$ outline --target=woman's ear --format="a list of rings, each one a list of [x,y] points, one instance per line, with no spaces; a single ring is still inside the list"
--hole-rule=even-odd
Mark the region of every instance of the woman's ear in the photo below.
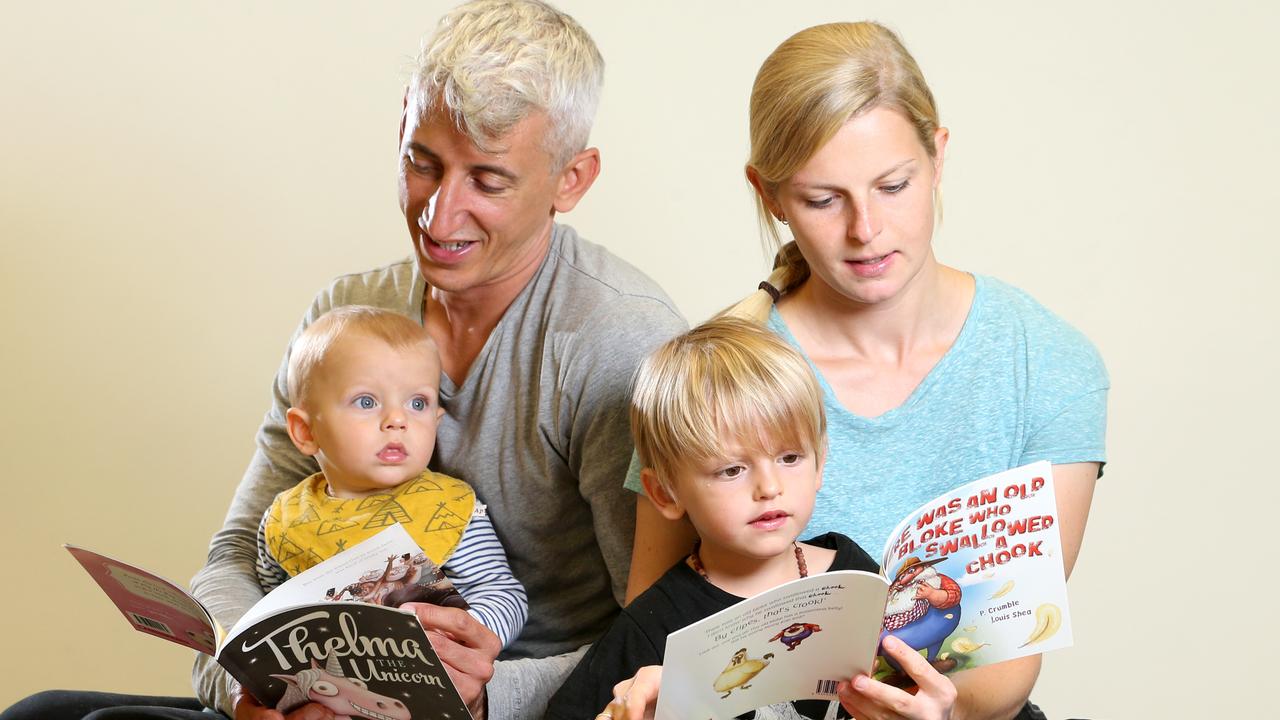
[[[761,200],[768,209],[771,214],[780,221],[785,221],[785,217],[773,194],[767,190],[764,180],[753,166],[747,165],[745,169],[747,178]]]
[[[640,478],[646,494],[649,499],[662,516],[669,520],[677,520],[684,516],[685,512],[683,506],[675,496],[673,492],[669,492],[659,480],[655,469],[645,467],[641,471]]]
[[[945,158],[945,152],[947,144],[949,140],[949,130],[944,127],[938,127],[934,134],[934,145],[935,149],[933,161],[934,169],[933,187],[936,189],[940,185]]]
[[[308,456],[314,456],[319,452],[319,448],[315,441],[310,425],[309,417],[305,411],[297,407],[290,407],[286,415],[286,426],[290,438],[299,451]]]

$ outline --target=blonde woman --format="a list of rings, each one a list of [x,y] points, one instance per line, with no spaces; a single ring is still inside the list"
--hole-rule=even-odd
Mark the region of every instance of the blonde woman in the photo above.
[[[947,489],[988,474],[1036,460],[1053,461],[1067,572],[1072,568],[1080,546],[1096,480],[1105,459],[1105,407],[1109,383],[1103,363],[1087,339],[1022,292],[999,281],[939,264],[931,248],[949,131],[940,125],[934,98],[914,60],[892,32],[874,23],[839,23],[808,28],[785,41],[766,60],[755,79],[750,108],[751,155],[746,170],[766,232],[780,245],[775,271],[761,289],[728,312],[759,320],[802,351],[819,375],[829,422],[830,441],[823,483],[806,536],[832,531],[844,533],[866,548],[882,548],[891,526],[913,508]],[[967,671],[953,678],[959,694],[953,717],[1005,718],[1041,716],[1027,700],[1041,666],[1038,656]],[[628,598],[633,597],[691,549],[692,529],[663,519],[649,503],[640,503]],[[858,677],[841,698],[858,718],[896,717],[903,698],[896,689]]]

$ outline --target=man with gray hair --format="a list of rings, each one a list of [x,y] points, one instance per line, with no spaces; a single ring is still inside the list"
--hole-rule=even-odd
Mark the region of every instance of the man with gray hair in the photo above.
[[[526,628],[495,667],[499,646],[494,635],[463,611],[427,606],[416,609],[442,657],[473,713],[497,718],[542,717],[546,700],[577,661],[576,650],[599,637],[617,612],[625,590],[636,501],[621,487],[631,453],[627,417],[628,387],[633,370],[649,350],[685,326],[668,297],[648,278],[553,219],[574,207],[592,185],[600,169],[599,150],[586,146],[602,83],[603,61],[590,36],[570,17],[536,0],[477,0],[451,10],[425,44],[405,95],[400,131],[399,199],[416,257],[378,270],[340,278],[318,296],[301,327],[335,305],[364,304],[386,307],[420,318],[438,346],[443,368],[439,398],[444,409],[433,469],[467,480],[485,503],[517,576],[529,592],[530,610]],[[257,522],[273,495],[314,471],[283,434],[287,398],[283,370],[252,462],[192,589],[228,627],[259,597],[251,566]],[[203,702],[231,711],[234,697],[222,671],[202,656],[194,675]]]
[[[387,308],[420,320],[438,347],[443,372],[439,390],[443,415],[431,469],[467,480],[484,503],[530,600],[528,623],[500,660],[498,638],[463,610],[422,605],[414,608],[473,714],[495,718],[541,718],[548,699],[581,656],[578,650],[602,634],[617,613],[625,591],[635,517],[635,498],[622,484],[632,452],[628,424],[629,383],[634,369],[651,349],[686,327],[671,301],[649,278],[553,219],[573,208],[592,185],[600,169],[600,151],[586,145],[602,82],[603,62],[591,38],[572,18],[537,0],[476,0],[449,11],[426,42],[406,92],[400,125],[399,202],[415,252],[409,260],[338,278],[318,294],[294,336],[332,307],[357,304]],[[317,471],[314,460],[299,453],[286,435],[288,353],[275,381],[273,400],[257,436],[257,448],[192,590],[226,628],[262,596],[254,571],[258,522],[274,495]],[[83,692],[51,692],[35,695],[11,709],[5,717],[80,717],[97,707],[131,706],[131,717],[201,717],[196,702]],[[211,658],[200,654],[192,678],[201,704],[243,719],[273,714],[239,690]],[[315,706],[303,706],[289,718],[315,717]]]

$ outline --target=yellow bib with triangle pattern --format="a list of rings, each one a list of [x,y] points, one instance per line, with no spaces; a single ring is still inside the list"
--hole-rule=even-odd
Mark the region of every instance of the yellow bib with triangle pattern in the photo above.
[[[322,473],[318,473],[277,496],[269,509],[264,528],[267,549],[286,572],[293,576],[370,537],[393,523],[401,523],[434,564],[442,566],[455,550],[472,516],[476,502],[473,489],[464,481],[427,470],[416,479],[379,493],[359,498],[337,498],[327,495],[327,483]]]

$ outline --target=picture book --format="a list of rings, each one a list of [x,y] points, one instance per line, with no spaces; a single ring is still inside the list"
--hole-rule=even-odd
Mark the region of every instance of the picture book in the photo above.
[[[330,708],[336,717],[374,717],[383,720],[442,720],[471,718],[415,615],[394,606],[414,600],[466,607],[465,603],[437,566],[423,554],[401,524],[394,525],[284,582],[255,605],[226,633],[203,606],[182,587],[135,566],[77,546],[66,546],[136,629],[211,655],[261,703],[285,713],[306,702],[317,702]]]
[[[897,686],[911,685],[910,678],[877,650],[882,636],[891,633],[919,651],[936,669],[944,674],[1071,645],[1071,633],[1051,465],[1042,461],[974,481],[921,506],[897,526],[883,550],[880,574],[857,571],[834,571],[792,581],[733,606],[668,636],[656,716],[658,720],[731,718],[755,708],[801,699],[834,700],[837,683],[861,672]]]

